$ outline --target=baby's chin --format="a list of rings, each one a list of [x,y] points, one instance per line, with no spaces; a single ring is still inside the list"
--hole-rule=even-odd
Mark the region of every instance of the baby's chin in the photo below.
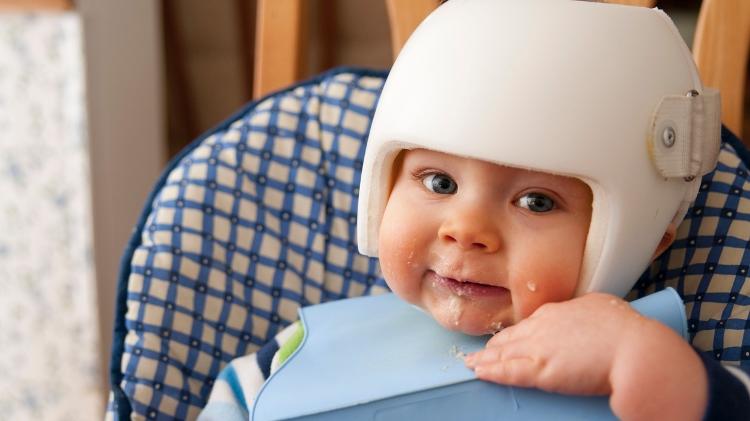
[[[462,312],[455,311],[455,309],[447,308],[441,308],[436,311],[428,310],[432,316],[440,325],[449,330],[461,332],[468,335],[479,336],[493,334],[505,327],[510,323],[503,322],[499,315],[487,314],[474,314],[470,309],[466,309]]]

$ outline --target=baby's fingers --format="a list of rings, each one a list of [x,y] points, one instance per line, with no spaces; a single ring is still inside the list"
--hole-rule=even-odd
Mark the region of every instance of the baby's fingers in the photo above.
[[[539,376],[544,367],[543,361],[526,357],[521,357],[503,360],[498,360],[492,363],[481,364],[474,366],[474,371],[479,379],[496,383],[507,385],[523,387],[536,387],[537,385]]]
[[[529,338],[534,333],[536,328],[533,320],[527,319],[515,325],[507,327],[496,333],[489,340],[486,345],[488,347],[499,346],[503,346],[509,343]]]
[[[473,369],[477,366],[486,364],[498,361],[502,358],[502,352],[501,348],[494,347],[492,348],[486,348],[480,351],[466,355],[464,361],[467,367]]]

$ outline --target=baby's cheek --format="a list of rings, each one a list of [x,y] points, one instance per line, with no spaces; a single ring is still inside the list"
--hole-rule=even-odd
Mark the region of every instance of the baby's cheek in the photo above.
[[[381,240],[379,244],[379,261],[382,274],[392,291],[402,298],[410,302],[414,300],[415,279],[412,268],[404,257],[415,254],[413,249],[409,247],[410,243],[406,241],[399,235],[395,237],[390,235],[383,236],[381,231]]]
[[[534,296],[524,292],[519,292],[514,300],[514,309],[515,323],[516,323],[530,316],[540,306],[545,303],[544,299],[539,296]]]
[[[396,277],[396,270],[394,262],[395,256],[397,255],[388,244],[387,242],[381,241],[379,245],[379,251],[378,255],[379,263],[382,274],[386,281],[390,283],[390,280]]]
[[[537,267],[537,271],[522,271],[523,275],[516,276],[514,281],[511,282],[514,301],[514,313],[517,322],[528,317],[532,314],[541,306],[546,303],[564,301],[573,297],[577,280],[569,274],[562,271],[540,271]]]

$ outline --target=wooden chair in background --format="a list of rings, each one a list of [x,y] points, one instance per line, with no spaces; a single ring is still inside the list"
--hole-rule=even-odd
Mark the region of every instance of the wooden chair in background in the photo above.
[[[746,0],[703,0],[696,28],[692,51],[694,59],[705,84],[719,89],[722,97],[722,122],[738,136],[742,137],[745,117],[744,109],[747,74],[748,51],[750,44],[750,2]],[[744,136],[745,145],[750,145],[750,138]]]
[[[71,10],[73,7],[71,0],[0,0],[0,12],[17,11],[27,12],[36,11],[44,11],[48,12],[53,11],[60,11]]]
[[[750,0],[703,0],[700,10],[693,43],[693,55],[705,85],[720,89],[722,97],[722,121],[729,129],[741,136],[743,128],[748,52],[750,45]],[[308,0],[258,0],[257,23],[253,92],[255,99],[300,80],[304,73],[306,25]],[[439,5],[440,0],[385,0],[389,17],[392,49],[395,57],[411,33],[424,18]],[[606,2],[646,7],[655,7],[657,0],[606,0]],[[750,145],[746,135],[746,144]]]

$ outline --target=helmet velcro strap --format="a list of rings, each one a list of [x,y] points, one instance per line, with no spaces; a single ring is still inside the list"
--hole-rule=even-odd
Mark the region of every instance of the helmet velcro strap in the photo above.
[[[702,95],[694,91],[685,96],[672,95],[663,97],[656,110],[653,117],[649,142],[652,160],[661,175],[667,178],[682,178],[688,181],[710,172],[716,165],[720,144],[720,98],[718,90],[706,88]]]

